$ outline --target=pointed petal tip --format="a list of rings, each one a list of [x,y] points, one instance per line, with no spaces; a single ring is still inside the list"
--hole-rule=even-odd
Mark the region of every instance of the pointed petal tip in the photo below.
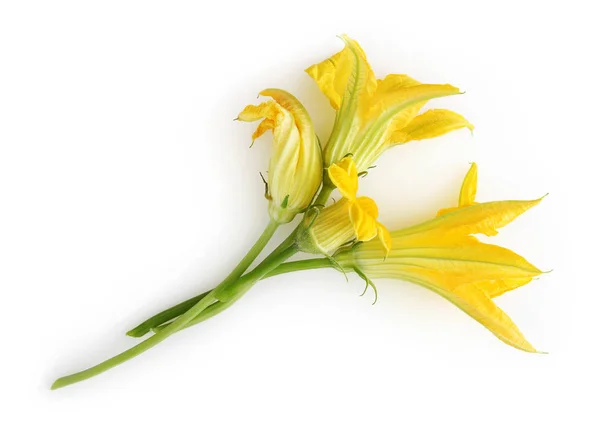
[[[274,90],[278,90],[276,89],[271,88],[267,88],[262,90],[258,93],[257,98],[261,96],[270,97],[270,92],[271,94]]]
[[[474,136],[474,130],[475,128],[473,124],[469,121],[467,121],[466,124],[466,128],[469,129],[471,136]]]

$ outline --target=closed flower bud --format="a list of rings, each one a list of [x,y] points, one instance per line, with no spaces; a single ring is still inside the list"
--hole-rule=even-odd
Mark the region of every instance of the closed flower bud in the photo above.
[[[273,152],[269,163],[267,197],[269,201],[269,212],[272,219],[281,224],[289,222],[299,213],[305,210],[310,204],[317,190],[321,184],[323,169],[320,144],[314,130],[312,122],[307,112],[300,102],[292,95],[284,90],[274,89],[268,89],[259,93],[274,99],[257,105],[249,105],[238,116],[239,120],[249,122],[262,119],[252,137],[253,141],[270,129],[273,133]]]

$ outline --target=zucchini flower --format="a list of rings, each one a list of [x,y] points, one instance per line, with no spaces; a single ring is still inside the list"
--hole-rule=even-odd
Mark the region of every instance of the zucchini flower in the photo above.
[[[493,298],[528,283],[542,272],[519,255],[503,247],[480,242],[473,234],[496,235],[498,229],[508,224],[521,214],[539,203],[541,199],[529,201],[501,201],[473,204],[476,187],[476,167],[474,164],[466,177],[459,196],[459,207],[449,210],[443,210],[440,216],[421,224],[391,233],[393,247],[386,260],[382,260],[379,246],[371,242],[361,244],[341,252],[334,257],[337,263],[345,269],[355,271],[371,286],[370,278],[386,278],[399,279],[418,284],[435,292],[447,299],[483,325],[502,341],[516,348],[529,352],[536,352],[510,318],[493,302]]]
[[[332,205],[318,211],[316,216],[309,214],[306,219],[310,222],[306,232],[302,233],[298,244],[303,251],[314,253],[322,253],[328,256],[340,247],[353,241],[369,241],[377,236],[379,240],[378,245],[381,257],[381,244],[387,253],[391,248],[391,240],[389,232],[382,224],[377,221],[378,213],[378,208],[373,199],[365,196],[357,197],[358,185],[358,174],[356,165],[352,157],[346,157],[339,162],[330,166],[327,171],[329,178],[342,194],[343,198]]]
[[[366,171],[387,148],[414,140],[420,140],[440,136],[454,130],[467,127],[472,130],[473,126],[462,116],[449,110],[429,110],[418,116],[419,111],[429,99],[459,94],[459,89],[447,84],[422,84],[406,75],[392,74],[381,80],[376,79],[363,51],[357,42],[344,35],[341,37],[345,44],[344,49],[323,62],[309,67],[306,71],[316,82],[321,90],[328,98],[332,107],[337,111],[336,119],[329,141],[324,150],[324,163],[326,167],[339,161],[348,154],[352,154],[359,173]]]
[[[314,130],[311,119],[306,110],[294,96],[284,90],[274,89],[265,89],[259,95],[268,96],[274,99],[257,105],[249,105],[239,114],[238,119],[242,121],[249,122],[262,119],[252,137],[253,141],[270,129],[273,133],[273,152],[269,165],[268,179],[265,195],[269,201],[269,213],[272,219],[280,224],[288,223],[299,213],[305,210],[310,204],[322,180],[323,168],[320,144]]]

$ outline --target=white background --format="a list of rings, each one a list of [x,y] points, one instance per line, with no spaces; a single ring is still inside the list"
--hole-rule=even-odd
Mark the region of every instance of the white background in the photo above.
[[[245,2],[67,1],[40,2],[4,1],[0,7],[0,312],[3,328],[0,369],[0,422],[7,423],[207,422],[214,423],[454,423],[597,422],[598,318],[593,306],[599,294],[595,254],[597,175],[598,111],[597,24],[591,1],[433,1],[252,1]],[[371,293],[359,298],[364,284],[352,276],[348,285],[337,271],[315,271],[277,277],[260,284],[232,309],[209,322],[175,336],[148,353],[95,379],[53,393],[47,389],[55,378],[88,367],[133,345],[123,333],[147,316],[218,283],[252,244],[268,220],[259,171],[266,170],[270,149],[268,136],[248,150],[254,125],[231,121],[265,87],[279,87],[295,93],[309,109],[320,137],[326,139],[335,114],[303,69],[340,50],[342,32],[360,41],[378,77],[404,72],[423,82],[451,83],[466,91],[466,95],[431,102],[431,106],[450,108],[467,116],[476,127],[473,137],[465,130],[431,141],[415,142],[387,152],[359,189],[378,201],[382,221],[392,230],[427,219],[439,208],[454,205],[462,178],[472,160],[480,165],[479,201],[534,198],[551,193],[541,204],[504,229],[494,241],[516,251],[550,274],[497,300],[536,347],[549,355],[526,354],[508,347],[448,302],[425,290],[397,281],[379,281],[380,301],[371,307]]]

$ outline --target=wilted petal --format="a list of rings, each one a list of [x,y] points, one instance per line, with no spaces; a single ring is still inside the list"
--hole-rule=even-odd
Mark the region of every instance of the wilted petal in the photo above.
[[[250,105],[246,106],[238,116],[237,119],[244,122],[252,122],[261,119],[268,119],[272,121],[276,121],[283,112],[276,102],[269,100],[271,101],[264,102],[258,105]]]
[[[270,130],[273,130],[275,126],[275,122],[271,119],[269,118],[265,118],[264,120],[260,122],[252,136],[252,140],[254,141],[255,140],[261,136],[266,132]]]

